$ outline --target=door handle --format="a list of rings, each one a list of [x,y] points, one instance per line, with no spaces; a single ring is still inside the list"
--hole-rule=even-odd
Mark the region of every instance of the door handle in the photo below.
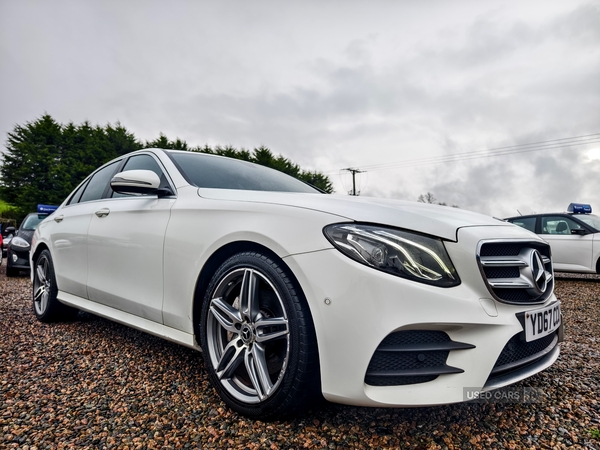
[[[58,223],[62,221],[64,218],[63,214],[58,216],[54,217],[54,221]]]
[[[95,214],[99,217],[104,217],[108,215],[109,215],[110,211],[108,208],[103,208],[103,209],[96,211]]]

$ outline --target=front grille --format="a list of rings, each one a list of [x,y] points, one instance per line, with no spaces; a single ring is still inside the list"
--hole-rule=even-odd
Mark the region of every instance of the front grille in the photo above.
[[[475,348],[471,345],[452,341],[446,333],[441,331],[419,330],[410,330],[392,333],[383,340],[376,350],[369,364],[365,378],[365,383],[374,386],[389,386],[415,384],[432,381],[440,375],[452,373],[463,373],[462,369],[449,366],[446,363],[450,350]]]
[[[497,375],[511,370],[515,370],[542,357],[558,344],[558,331],[549,335],[531,342],[526,342],[522,337],[522,333],[517,334],[510,339],[504,348],[499,357],[492,370],[492,375]]]
[[[545,243],[525,241],[492,241],[482,243],[478,250],[478,260],[482,275],[488,288],[495,299],[505,303],[520,304],[533,304],[542,303],[551,295],[554,285],[553,269],[552,265],[550,247]]]
[[[485,274],[487,279],[494,278],[518,278],[520,275],[520,271],[518,267],[484,267]]]
[[[500,243],[490,243],[483,245],[480,251],[480,256],[484,257],[488,256],[492,257],[511,256],[516,256],[520,253],[522,246],[521,244],[505,242]]]

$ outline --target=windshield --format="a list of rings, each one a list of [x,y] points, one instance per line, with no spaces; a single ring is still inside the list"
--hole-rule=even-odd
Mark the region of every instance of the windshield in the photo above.
[[[167,153],[177,166],[188,182],[198,187],[207,188],[287,192],[310,193],[320,193],[320,191],[299,180],[274,169],[240,160],[199,153],[187,152],[177,152],[169,151]]]
[[[600,231],[600,217],[596,215],[590,214],[583,214],[579,215],[573,216],[590,226],[594,228],[598,231]]]
[[[31,214],[33,215],[28,215],[25,219],[20,228],[24,230],[35,230],[41,221],[47,217],[47,214]]]

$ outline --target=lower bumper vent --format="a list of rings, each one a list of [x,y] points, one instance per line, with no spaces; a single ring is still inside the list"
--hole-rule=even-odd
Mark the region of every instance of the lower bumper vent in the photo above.
[[[377,348],[369,364],[365,378],[365,383],[374,386],[390,386],[416,384],[432,381],[440,375],[465,372],[464,370],[445,364],[450,351],[474,348],[474,345],[456,342],[452,341],[446,333],[441,331],[419,330],[408,330],[393,333],[387,336]]]
[[[558,343],[558,331],[547,336],[531,342],[524,341],[521,337],[522,333],[513,336],[505,346],[492,370],[491,375],[492,376],[518,369],[523,366],[531,363],[541,358],[552,350]]]

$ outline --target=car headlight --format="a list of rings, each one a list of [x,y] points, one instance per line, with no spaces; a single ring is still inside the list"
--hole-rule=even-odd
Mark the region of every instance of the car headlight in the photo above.
[[[20,237],[14,237],[11,241],[11,246],[16,247],[20,249],[25,250],[30,248],[30,244],[24,239]]]
[[[355,224],[334,224],[324,228],[324,234],[333,245],[344,254],[361,263],[382,271],[411,280],[442,287],[451,287],[460,284],[460,280],[441,240],[436,238],[397,229],[371,225]]]

